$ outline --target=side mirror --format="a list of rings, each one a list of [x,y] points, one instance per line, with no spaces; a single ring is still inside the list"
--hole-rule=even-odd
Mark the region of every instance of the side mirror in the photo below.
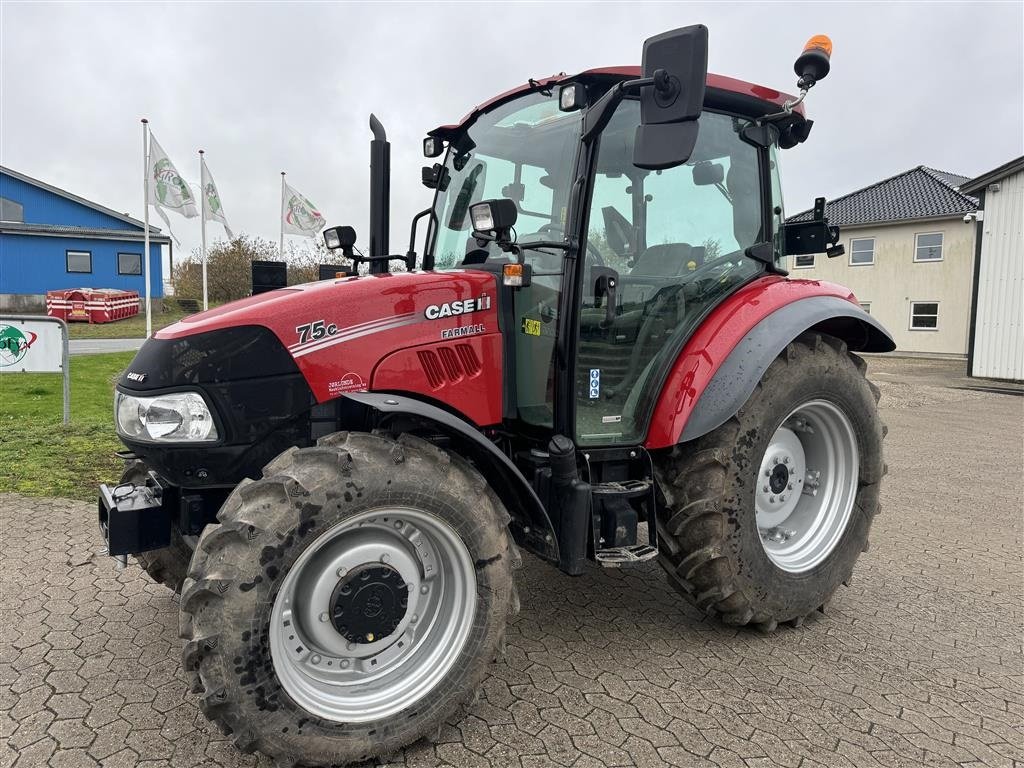
[[[694,150],[698,133],[698,121],[703,107],[707,74],[708,31],[704,25],[693,25],[657,35],[645,41],[643,52],[643,78],[653,78],[654,84],[641,90],[641,125],[637,128],[634,146],[634,165],[642,169],[659,170],[677,166],[687,161]]]

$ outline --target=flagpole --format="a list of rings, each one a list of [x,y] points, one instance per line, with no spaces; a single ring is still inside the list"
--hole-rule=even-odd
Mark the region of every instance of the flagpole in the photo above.
[[[206,224],[206,218],[207,202],[206,191],[203,187],[203,180],[205,176],[203,173],[203,160],[204,150],[199,149],[200,163],[200,182],[201,202],[202,206],[201,213],[202,267],[202,279],[203,309],[205,312],[208,308],[207,253]]]
[[[284,215],[285,193],[285,172],[281,171],[281,201],[280,216],[281,220],[280,225],[280,256],[281,260],[284,260],[284,254],[283,250],[284,246]]]
[[[144,179],[144,267],[146,314],[146,339],[152,335],[150,260],[151,259],[150,248],[149,205],[149,173],[148,150],[148,121],[145,117],[141,121],[143,129],[143,157]]]

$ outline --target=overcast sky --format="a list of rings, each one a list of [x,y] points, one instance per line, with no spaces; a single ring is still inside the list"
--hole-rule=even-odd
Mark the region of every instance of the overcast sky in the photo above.
[[[1024,58],[1024,3],[666,3],[330,4],[324,3],[24,4],[3,0],[0,14],[0,163],[140,219],[142,214],[141,117],[148,117],[156,137],[186,178],[198,182],[198,149],[203,148],[234,230],[278,240],[281,172],[335,224],[353,224],[364,247],[368,236],[368,113],[376,112],[392,141],[392,252],[405,252],[410,215],[428,205],[431,197],[419,182],[422,138],[428,129],[457,120],[474,105],[529,78],[608,65],[639,64],[644,38],[675,27],[702,22],[710,29],[709,70],[788,91],[794,90],[793,61],[810,35],[827,33],[834,41],[831,75],[811,92],[806,109],[816,123],[809,142],[783,154],[783,170],[788,213],[807,208],[818,194],[834,197],[920,164],[973,176],[1024,153]],[[187,250],[199,245],[199,223],[172,215],[172,225]],[[221,226],[211,223],[210,236],[221,236]]]

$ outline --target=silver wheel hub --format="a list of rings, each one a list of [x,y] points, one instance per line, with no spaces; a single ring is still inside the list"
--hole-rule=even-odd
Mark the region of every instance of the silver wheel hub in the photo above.
[[[275,671],[286,692],[303,708],[323,718],[339,722],[364,722],[392,716],[423,698],[448,673],[468,639],[476,612],[476,581],[472,555],[453,528],[432,514],[409,508],[389,508],[361,513],[328,529],[307,547],[286,575],[272,609],[270,629],[271,654]]]
[[[794,409],[774,433],[760,464],[755,495],[755,506],[757,526],[765,552],[777,567],[790,572],[805,572],[819,565],[833,550],[845,531],[856,497],[859,475],[859,457],[855,432],[849,419],[838,406],[826,400],[812,400]]]

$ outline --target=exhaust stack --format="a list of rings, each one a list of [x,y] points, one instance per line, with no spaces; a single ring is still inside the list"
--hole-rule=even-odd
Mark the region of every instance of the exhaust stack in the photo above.
[[[372,112],[368,122],[374,137],[370,145],[370,224],[369,249],[371,257],[385,256],[389,254],[390,158],[390,145],[386,137],[385,128]],[[370,273],[384,273],[388,271],[388,263],[382,260],[370,262]]]

